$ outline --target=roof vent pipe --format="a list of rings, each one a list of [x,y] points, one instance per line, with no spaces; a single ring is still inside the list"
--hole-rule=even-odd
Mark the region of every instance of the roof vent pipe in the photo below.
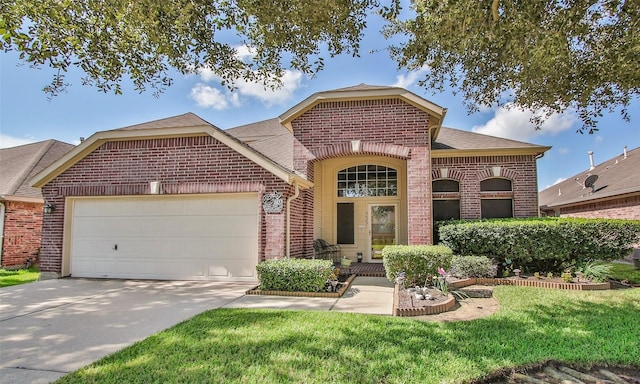
[[[624,155],[623,159],[627,159],[627,147],[626,144],[623,148],[623,151]]]
[[[588,153],[590,161],[590,170],[596,169],[595,168],[593,155],[593,151],[589,151]]]

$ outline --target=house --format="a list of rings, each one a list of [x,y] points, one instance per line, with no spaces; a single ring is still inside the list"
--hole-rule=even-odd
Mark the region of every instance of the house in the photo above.
[[[40,189],[29,186],[29,179],[72,149],[73,145],[54,140],[49,140],[0,150],[0,263],[3,268],[19,268],[36,261],[40,250],[40,240],[42,224],[43,198]]]
[[[633,219],[640,220],[640,147],[628,151],[624,146],[623,153],[600,164],[595,165],[593,159],[593,153],[590,151],[590,167],[575,175],[540,192],[539,197],[541,214],[549,216],[597,218]]]
[[[362,85],[313,94],[276,118],[230,129],[222,130],[191,113],[114,130],[97,132],[32,180],[55,210],[44,218],[41,270],[45,279],[63,276],[205,280],[256,280],[255,267],[260,260],[278,257],[313,257],[313,240],[319,238],[341,245],[343,256],[353,259],[361,252],[365,262],[381,262],[380,249],[389,244],[432,244],[434,219],[538,216],[536,160],[550,148],[442,127],[447,110],[402,88]]]

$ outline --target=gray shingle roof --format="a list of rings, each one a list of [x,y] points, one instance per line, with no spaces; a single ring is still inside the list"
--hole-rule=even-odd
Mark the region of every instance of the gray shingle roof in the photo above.
[[[193,127],[198,126],[210,126],[211,124],[193,113],[190,112],[180,115],[161,119],[134,125],[117,129],[118,130],[139,130],[159,128]]]
[[[278,118],[274,118],[229,129],[226,132],[249,145],[250,147],[284,167],[290,170],[294,169],[293,162],[293,146],[295,138],[280,122]]]
[[[547,149],[546,147],[519,141],[507,139],[466,131],[446,127],[442,127],[438,136],[432,144],[432,150],[456,149],[460,150],[481,149],[523,148],[533,148],[538,147],[543,151]]]
[[[10,148],[0,149],[0,198],[5,198],[9,196],[36,198],[42,198],[40,189],[36,188],[30,186],[29,182],[31,178],[75,147],[76,146],[55,140],[48,140],[39,142]]]
[[[543,190],[539,194],[539,203],[541,207],[557,207],[565,205],[586,202],[597,199],[606,198],[632,193],[640,192],[640,147],[627,152],[627,159],[621,154],[598,165],[592,170],[587,169],[563,181]],[[592,188],[584,187],[584,180],[591,175],[598,175],[595,184],[593,193]]]

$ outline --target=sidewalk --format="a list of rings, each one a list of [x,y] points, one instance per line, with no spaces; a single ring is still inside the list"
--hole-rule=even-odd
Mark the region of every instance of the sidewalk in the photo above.
[[[393,308],[393,294],[394,288],[393,284],[383,277],[368,277],[358,276],[352,283],[348,291],[340,298],[305,297],[252,295],[245,295],[224,306],[224,308],[265,308],[299,310],[328,310],[368,314],[391,315]]]

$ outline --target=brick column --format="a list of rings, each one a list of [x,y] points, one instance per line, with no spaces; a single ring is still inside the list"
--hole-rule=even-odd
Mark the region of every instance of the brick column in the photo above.
[[[283,258],[286,256],[285,243],[285,212],[278,214],[265,214],[265,221],[266,236],[265,247],[265,259],[279,258]]]
[[[407,191],[408,213],[408,244],[432,244],[431,198],[431,179],[430,181],[431,170],[429,152],[427,147],[412,147],[410,156],[407,160]]]

